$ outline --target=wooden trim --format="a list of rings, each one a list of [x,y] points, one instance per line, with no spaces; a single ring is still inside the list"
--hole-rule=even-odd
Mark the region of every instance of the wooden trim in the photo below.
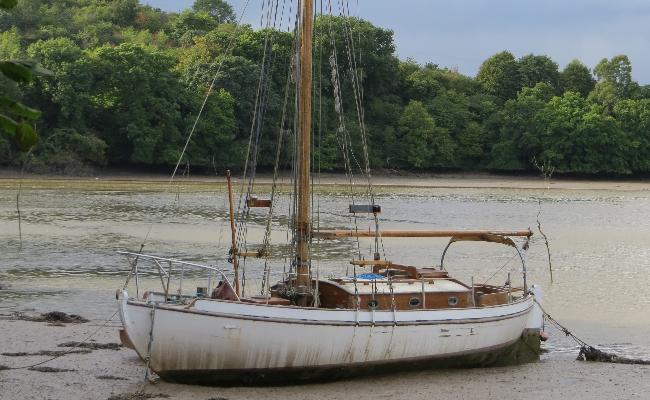
[[[530,231],[466,231],[422,230],[385,230],[380,232],[380,236],[384,238],[397,237],[457,237],[461,238],[466,237],[475,237],[484,235],[513,236],[519,236],[530,237],[533,233]],[[320,230],[312,233],[312,237],[317,237],[323,239],[347,238],[366,237],[376,237],[375,231],[367,230]]]
[[[271,206],[271,200],[261,200],[256,198],[252,198],[247,200],[247,206],[250,208],[270,208]]]
[[[353,265],[361,266],[376,265],[392,265],[392,261],[382,260],[373,260],[367,261],[363,260],[365,261],[351,261],[350,264]]]

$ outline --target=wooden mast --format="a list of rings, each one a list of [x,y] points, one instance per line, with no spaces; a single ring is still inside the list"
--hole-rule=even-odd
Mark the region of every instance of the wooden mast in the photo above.
[[[313,0],[303,0],[302,11],[302,18],[300,70],[299,119],[298,162],[298,210],[295,222],[295,236],[297,250],[296,259],[297,286],[299,291],[304,290],[306,294],[309,283],[309,266],[308,239],[311,232],[311,227],[309,215],[310,199],[309,177],[310,167],[310,144],[311,110],[312,66],[313,9]],[[300,298],[300,305],[305,307],[307,299],[305,295]]]

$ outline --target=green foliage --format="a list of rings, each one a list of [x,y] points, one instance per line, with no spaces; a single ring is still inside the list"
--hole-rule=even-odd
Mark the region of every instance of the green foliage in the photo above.
[[[103,163],[105,155],[106,143],[93,134],[83,135],[72,129],[55,129],[52,133],[44,142],[37,151],[37,155],[40,156],[41,160],[56,163],[60,160],[75,160],[83,162]]]
[[[405,108],[402,116],[399,121],[399,128],[398,133],[401,144],[400,149],[401,162],[405,165],[411,165],[417,168],[439,166],[449,162],[453,157],[454,143],[451,139],[446,129],[436,127],[434,119],[428,114],[422,103],[412,99]]]
[[[627,159],[629,143],[619,121],[604,115],[601,107],[597,105],[590,106],[578,93],[567,92],[563,97],[555,97],[535,116],[533,129],[538,136],[543,150],[539,157],[542,161],[547,162],[554,166],[557,172],[571,172],[592,173],[605,172],[630,173],[630,168]]]
[[[541,143],[537,134],[532,130],[534,120],[538,112],[544,108],[549,101],[553,98],[554,88],[547,83],[539,83],[533,88],[524,88],[516,100],[507,101],[502,111],[498,112],[499,138],[494,144],[491,150],[491,160],[489,167],[493,169],[506,170],[523,170],[530,166],[532,159],[538,155],[541,150]]]
[[[521,85],[521,77],[518,63],[512,53],[505,51],[491,57],[483,63],[479,70],[476,78],[477,82],[481,85],[486,94],[495,96],[499,104],[503,104],[508,100],[516,98],[517,93]]]
[[[632,80],[632,67],[628,57],[624,55],[619,55],[609,60],[605,58],[594,68],[594,74],[598,81],[594,89],[589,95],[588,99],[591,103],[601,105],[609,115],[611,113],[615,105],[618,101],[630,98],[633,92],[638,88],[638,84]]]
[[[16,27],[12,27],[11,29],[0,34],[0,59],[7,59],[22,58],[24,57],[24,53],[21,47],[21,42],[20,44],[21,36],[19,31]]]
[[[260,132],[259,167],[273,166],[278,135],[285,135],[281,163],[291,164],[295,122],[294,107],[295,86],[290,85],[284,125],[280,125],[295,39],[293,33],[241,26],[236,30],[234,9],[224,0],[197,0],[192,9],[170,14],[134,0],[72,0],[58,1],[24,0],[0,2],[14,6],[10,12],[0,12],[0,99],[0,163],[20,161],[19,151],[39,143],[31,152],[39,163],[58,165],[67,163],[176,164],[190,132],[195,129],[182,163],[221,168],[243,167],[251,132]],[[397,59],[392,31],[356,18],[317,16],[314,29],[314,163],[327,171],[345,168],[341,147],[343,133],[353,142],[349,150],[353,169],[363,164],[362,131],[356,104],[361,101],[371,168],[447,168],[533,171],[532,159],[551,163],[558,172],[599,173],[650,172],[650,86],[642,86],[633,80],[631,63],[625,55],[603,60],[593,71],[575,59],[559,73],[557,63],[547,56],[528,54],[518,60],[506,50],[485,60],[475,78],[458,74],[458,69]],[[340,118],[334,107],[331,56],[337,60],[337,81],[345,131],[340,131]],[[256,98],[260,86],[265,90],[263,117],[259,128]],[[273,58],[267,79],[259,81],[269,56]],[[223,56],[233,36],[231,54]],[[204,105],[205,97],[214,80],[213,90]],[[38,138],[32,127],[38,122]],[[203,105],[202,117],[194,124]]]
[[[558,87],[557,93],[562,94],[568,91],[580,94],[583,98],[587,98],[589,94],[594,88],[596,82],[591,73],[590,69],[583,64],[579,60],[575,59],[570,63],[568,64],[559,76]]]
[[[552,86],[553,87],[557,87],[559,78],[558,64],[549,57],[547,56],[537,56],[530,54],[519,59],[519,72],[521,79],[521,83],[522,87],[533,87],[541,82]]]
[[[10,9],[14,8],[17,4],[17,0],[0,0],[0,8],[5,9]]]
[[[196,0],[192,7],[193,12],[206,12],[219,23],[230,23],[236,21],[236,16],[231,5],[222,0]]]
[[[203,36],[213,29],[217,28],[218,23],[206,12],[193,12],[189,10],[184,10],[172,25],[171,30],[172,37],[179,41],[186,46],[190,46],[193,44],[192,37],[197,36]]]
[[[650,171],[650,99],[643,99],[638,101],[630,100],[622,100],[617,103],[614,109],[614,115],[617,121],[621,122],[621,128],[627,135],[631,146],[630,153],[628,157],[630,169],[634,171]]]
[[[37,62],[33,60],[7,60],[5,61],[0,61],[0,72],[1,72],[10,79],[22,83],[31,83],[33,75],[48,75],[50,72],[38,66]]]
[[[30,108],[11,98],[5,94],[0,100],[0,128],[12,135],[18,148],[24,152],[28,151],[38,143],[38,137],[35,130],[24,118],[39,119],[41,112]],[[6,87],[8,86],[7,94],[16,93],[15,86],[8,85],[5,79],[19,83],[30,83],[35,75],[48,75],[52,73],[48,70],[39,67],[37,62],[32,60],[18,60],[6,59],[0,62],[0,70]],[[8,32],[2,32],[2,57],[7,58],[21,54],[19,39],[19,33],[13,28]],[[1,0],[0,9],[12,9],[17,5],[17,1]],[[0,155],[8,153],[6,141],[0,142]],[[17,122],[12,118],[12,114],[22,118]]]

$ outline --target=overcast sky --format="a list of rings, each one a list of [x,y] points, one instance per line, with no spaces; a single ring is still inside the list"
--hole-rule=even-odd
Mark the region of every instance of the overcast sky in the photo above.
[[[494,54],[507,49],[518,58],[527,54],[548,55],[560,65],[560,70],[576,57],[592,69],[601,59],[623,54],[628,55],[632,63],[634,79],[643,85],[650,84],[650,0],[457,0],[453,1],[425,0],[358,0],[360,16],[377,26],[393,30],[399,59],[413,58],[420,63],[432,62],[443,67],[458,66],[460,73],[475,76],[482,62]],[[262,6],[267,0],[250,0],[242,21],[259,29]],[[194,0],[142,0],[149,4],[167,11],[178,11],[192,6]],[[247,0],[230,0],[237,14],[241,15]],[[348,0],[352,11],[356,14],[357,0]],[[288,8],[292,0],[285,0]],[[331,0],[335,9],[338,2]],[[293,0],[294,10],[298,0]]]

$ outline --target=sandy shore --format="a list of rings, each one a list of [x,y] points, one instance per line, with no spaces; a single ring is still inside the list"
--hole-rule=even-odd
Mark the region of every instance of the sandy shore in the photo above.
[[[577,362],[572,355],[550,354],[541,362],[514,367],[462,370],[444,370],[382,376],[331,383],[269,388],[216,388],[169,384],[156,377],[145,386],[144,393],[168,395],[170,399],[222,400],[253,399],[357,399],[361,400],[390,398],[401,399],[503,399],[516,398],[539,399],[617,399],[650,398],[650,366],[642,366]],[[133,350],[122,348],[118,350],[94,350],[88,354],[69,354],[41,366],[72,370],[64,372],[42,372],[25,369],[0,371],[0,399],[107,399],[112,396],[137,392],[141,388],[144,366]],[[0,318],[0,353],[37,352],[44,350],[67,350],[56,345],[72,341],[82,341],[102,325],[96,321],[78,325],[52,326],[45,323]],[[30,365],[51,358],[46,356],[13,356],[0,355],[0,365],[13,367]],[[119,342],[118,323],[112,322],[101,330],[87,343],[104,343]]]
[[[378,186],[461,188],[546,189],[544,188],[579,190],[650,190],[650,180],[628,178],[617,180],[585,180],[570,178],[559,178],[555,177],[547,181],[538,176],[523,175],[521,176],[484,173],[416,173],[405,171],[377,171],[372,173],[372,184]],[[109,168],[105,170],[94,170],[92,175],[82,176],[68,176],[48,174],[38,174],[24,173],[23,179],[31,180],[102,181],[161,182],[168,182],[171,176],[171,172],[167,174],[160,173],[136,172]],[[218,176],[192,175],[188,178],[181,176],[183,171],[179,171],[174,182],[201,182],[208,183],[225,182],[225,176]],[[342,173],[322,173],[320,179],[321,185],[348,185],[349,179]],[[0,168],[0,179],[21,179],[20,170],[5,168]],[[263,183],[272,183],[272,174],[262,173],[257,175],[256,182]],[[279,176],[279,182],[287,184],[291,181],[289,174],[284,173]],[[357,176],[356,185],[366,185],[361,178]],[[233,174],[233,179],[238,180],[242,178],[238,174]]]

